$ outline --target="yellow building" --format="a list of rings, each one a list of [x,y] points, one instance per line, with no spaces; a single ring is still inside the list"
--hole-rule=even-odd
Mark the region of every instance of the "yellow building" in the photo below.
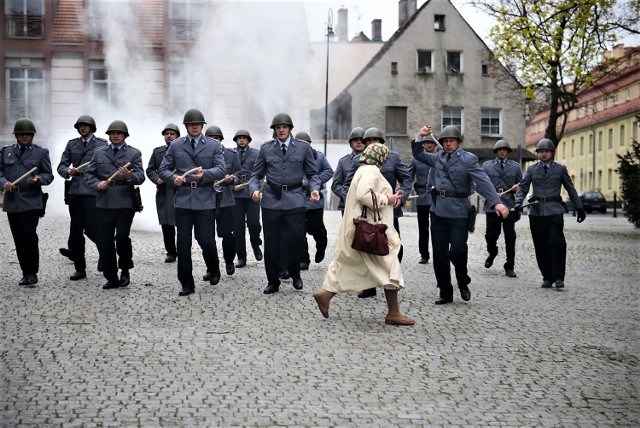
[[[630,148],[633,140],[638,141],[640,121],[640,47],[626,48],[621,44],[604,54],[605,59],[617,59],[614,65],[605,73],[597,80],[595,85],[578,93],[578,104],[570,113],[564,134],[557,147],[555,160],[566,165],[577,190],[584,191],[595,189],[601,191],[609,201],[613,200],[614,192],[620,197],[621,182],[616,170],[618,166],[618,154],[625,154]],[[549,109],[540,110],[530,123],[526,135],[527,148],[534,151],[536,143],[544,137],[544,131],[548,121]]]

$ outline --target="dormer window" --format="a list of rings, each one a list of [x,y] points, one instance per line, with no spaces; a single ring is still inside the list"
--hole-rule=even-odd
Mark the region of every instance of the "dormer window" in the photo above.
[[[445,15],[440,15],[436,14],[434,17],[434,29],[437,31],[445,31]]]

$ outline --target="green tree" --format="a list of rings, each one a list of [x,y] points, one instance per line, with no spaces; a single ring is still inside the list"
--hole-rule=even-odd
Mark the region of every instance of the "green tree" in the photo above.
[[[616,0],[480,0],[471,2],[495,18],[496,22],[490,33],[496,55],[514,75],[519,77],[528,97],[535,103],[549,105],[550,114],[544,135],[557,145],[564,132],[569,113],[578,101],[577,92],[593,84],[597,76],[590,72],[598,63],[604,51],[615,42],[618,28],[614,24]],[[537,99],[543,93],[543,99]]]
[[[622,192],[621,196],[625,203],[625,207],[624,214],[627,218],[636,228],[640,228],[640,143],[634,140],[630,149],[626,154],[622,155],[618,154],[618,158],[619,168],[615,171],[620,175],[622,182]]]

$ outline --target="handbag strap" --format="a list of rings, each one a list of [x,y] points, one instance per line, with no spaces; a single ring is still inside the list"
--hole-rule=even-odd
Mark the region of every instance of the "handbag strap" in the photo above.
[[[381,220],[379,209],[377,201],[377,197],[375,193],[371,190],[372,201],[373,205],[373,218],[375,224]]]

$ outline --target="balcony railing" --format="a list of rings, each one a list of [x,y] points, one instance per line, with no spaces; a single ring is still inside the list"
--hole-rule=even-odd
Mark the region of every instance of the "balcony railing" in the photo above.
[[[5,27],[6,36],[10,38],[33,39],[39,39],[44,37],[44,15],[7,14],[5,15],[6,29]]]

